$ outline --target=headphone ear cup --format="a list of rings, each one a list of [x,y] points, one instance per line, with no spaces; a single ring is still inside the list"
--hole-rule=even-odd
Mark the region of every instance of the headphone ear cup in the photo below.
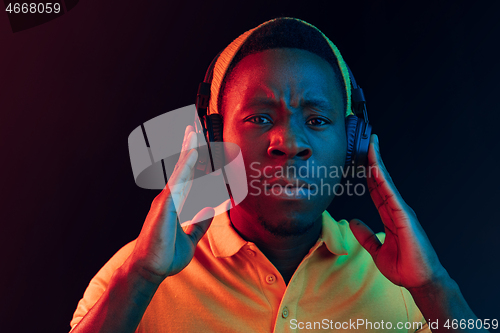
[[[351,166],[352,166],[355,154],[356,138],[356,130],[358,123],[358,117],[354,115],[350,115],[345,118],[345,127],[346,131],[347,147],[345,165],[346,170]]]
[[[354,115],[351,115],[346,118],[346,124],[347,148],[345,168],[348,169],[350,166],[355,168],[355,172],[361,166],[367,167],[369,145],[372,128],[370,124],[366,125],[366,132],[364,136],[365,120]]]
[[[354,164],[356,168],[363,166],[366,168],[368,167],[368,154],[370,139],[372,128],[371,124],[367,124],[366,127],[365,135],[363,135],[363,131],[366,123],[363,118],[358,118],[358,125],[356,128],[355,149],[354,154]]]
[[[216,142],[222,142],[223,140],[222,136],[223,130],[223,124],[221,115],[217,114],[212,114],[208,116],[211,118],[213,134],[214,136],[213,141]]]
[[[213,114],[209,115],[210,120],[213,138],[212,142],[216,143],[210,146],[213,160],[215,170],[221,169],[224,164],[223,138],[222,136],[223,132],[223,123],[221,115],[217,114]]]

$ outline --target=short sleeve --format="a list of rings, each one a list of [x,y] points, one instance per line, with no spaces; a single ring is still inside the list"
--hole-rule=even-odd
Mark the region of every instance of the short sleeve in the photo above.
[[[422,328],[417,330],[417,331],[414,332],[417,333],[432,333],[427,323],[426,322],[424,323]]]
[[[401,291],[405,304],[408,317],[408,322],[410,322],[412,327],[418,326],[417,330],[413,329],[410,329],[409,332],[422,333],[432,333],[426,321],[421,312],[418,308],[413,299],[413,298],[407,289],[400,287]],[[376,233],[377,238],[383,243],[385,239],[386,234],[384,232]],[[420,327],[419,323],[422,323],[422,327]]]
[[[410,293],[406,288],[400,287],[405,303],[407,313],[408,317],[408,322],[411,323],[411,329],[408,330],[408,332],[423,333],[432,333],[426,321],[421,312],[415,303]]]
[[[110,280],[117,268],[121,266],[132,252],[135,245],[135,240],[122,247],[105,265],[104,265],[92,279],[84,293],[83,297],[79,302],[70,323],[71,329],[70,333],[80,321],[94,305],[96,303],[107,288]]]

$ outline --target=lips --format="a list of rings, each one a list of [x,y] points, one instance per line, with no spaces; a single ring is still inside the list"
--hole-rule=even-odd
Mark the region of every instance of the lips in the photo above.
[[[295,188],[310,189],[310,184],[302,180],[298,179],[277,178],[275,178],[270,181],[268,186],[271,187],[275,185],[279,185],[282,187],[291,188]]]
[[[290,200],[309,200],[311,195],[310,185],[306,182],[299,179],[295,179],[280,178],[271,180],[266,186],[266,189],[263,195],[269,196],[283,200],[289,201]]]

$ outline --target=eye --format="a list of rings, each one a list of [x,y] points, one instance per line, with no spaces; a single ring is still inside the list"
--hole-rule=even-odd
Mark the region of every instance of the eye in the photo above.
[[[313,118],[309,120],[305,123],[307,124],[315,126],[319,126],[328,124],[330,122],[326,120],[321,118]]]
[[[263,116],[254,116],[249,118],[246,120],[256,124],[269,124],[272,122],[269,119]]]

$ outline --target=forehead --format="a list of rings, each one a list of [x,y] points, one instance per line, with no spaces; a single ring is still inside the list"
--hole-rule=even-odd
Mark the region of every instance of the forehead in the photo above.
[[[299,49],[283,48],[267,50],[249,55],[242,59],[234,68],[227,83],[225,94],[226,104],[234,102],[243,103],[250,102],[255,98],[268,98],[272,99],[287,98],[292,102],[296,99],[316,99],[320,98],[328,100],[335,109],[342,110],[342,101],[343,87],[338,80],[332,67],[326,60],[311,52]]]

